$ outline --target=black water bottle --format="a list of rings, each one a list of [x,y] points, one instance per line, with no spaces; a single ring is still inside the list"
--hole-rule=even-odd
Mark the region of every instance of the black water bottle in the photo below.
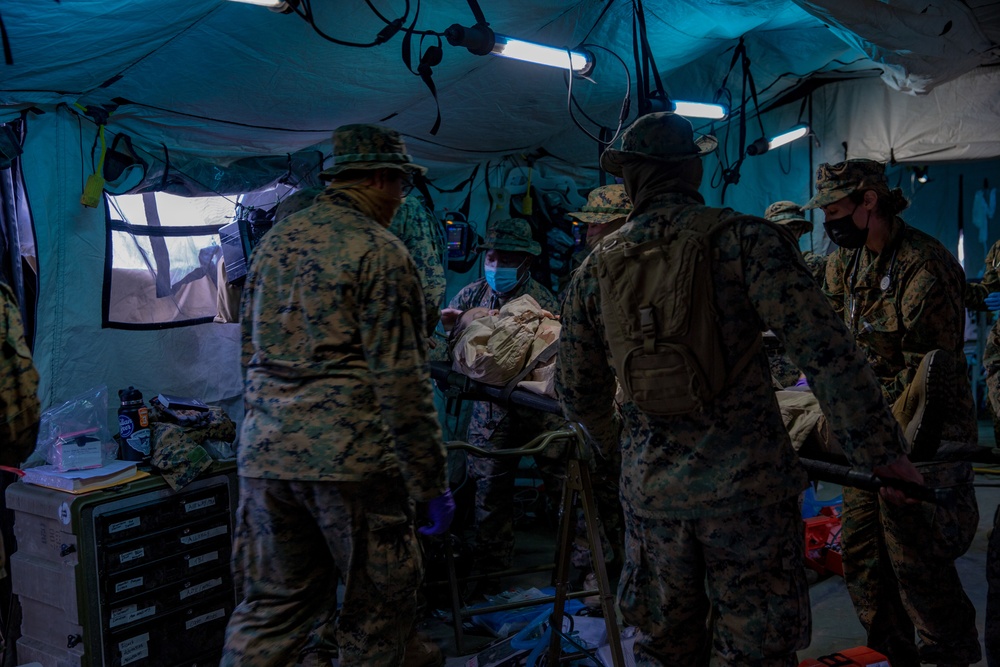
[[[118,411],[120,446],[120,458],[125,460],[140,461],[148,459],[150,455],[151,437],[148,414],[148,410],[144,404],[142,394],[131,385],[126,389],[118,391],[121,405]]]

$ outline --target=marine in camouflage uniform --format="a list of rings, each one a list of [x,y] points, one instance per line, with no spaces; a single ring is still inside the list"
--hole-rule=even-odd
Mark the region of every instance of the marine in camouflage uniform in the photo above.
[[[428,317],[428,336],[435,330],[446,289],[443,229],[418,195],[410,194],[405,199],[387,229],[401,240],[413,259],[418,269]],[[313,205],[323,190],[321,186],[298,191],[278,203],[275,215],[276,224],[293,213]]]
[[[995,442],[1000,444],[1000,385],[1000,352],[1000,341],[994,331],[996,327],[995,322],[987,337],[983,355],[983,365],[985,369],[987,394],[987,406],[992,418]],[[996,241],[988,252],[985,262],[985,271],[981,282],[967,282],[965,290],[965,305],[967,309],[975,311],[984,311],[989,309],[985,299],[992,293],[1000,292],[1000,241]]]
[[[776,403],[765,356],[761,352],[701,411],[670,417],[650,417],[627,398],[623,405],[621,496],[626,520],[626,563],[617,598],[625,621],[640,628],[635,647],[636,665],[704,665],[709,612],[715,609],[714,664],[796,666],[795,651],[809,645],[810,621],[798,495],[808,482],[792,448]],[[887,476],[909,475],[912,468],[900,453],[902,435],[862,354],[810,275],[788,235],[760,218],[744,218],[713,235],[713,289],[726,365],[731,369],[768,327],[779,336],[794,364],[803,369],[852,462],[859,468],[883,470]],[[604,241],[603,248],[616,239],[636,243],[661,238],[671,231],[737,215],[731,210],[706,207],[697,189],[703,175],[700,156],[716,148],[714,137],[695,139],[689,121],[672,113],[642,115],[622,136],[622,150],[605,150],[601,165],[613,174],[622,174],[635,208],[627,225]],[[586,260],[571,281],[564,301],[556,386],[567,418],[582,422],[600,447],[616,445],[612,403],[615,381],[603,320],[597,258],[600,248]]]
[[[987,667],[1000,667],[1000,505],[995,511],[992,529],[989,533],[986,562],[986,581],[988,587],[984,631]]]
[[[510,568],[513,562],[514,536],[513,528],[516,458],[495,459],[469,455],[469,476],[476,484],[474,566],[481,572],[494,572]],[[533,239],[528,221],[521,219],[502,219],[494,222],[479,250],[509,253],[519,263],[518,282],[513,288],[501,293],[493,289],[485,278],[474,281],[457,293],[449,304],[449,308],[464,311],[477,307],[497,309],[516,297],[528,294],[545,310],[555,312],[558,308],[557,301],[547,288],[529,276],[529,261],[540,254],[541,246]],[[467,438],[470,444],[490,451],[522,447],[553,424],[551,416],[532,409],[516,406],[506,408],[489,401],[477,401],[473,403]],[[541,469],[545,462],[536,458]]]
[[[941,349],[954,359],[953,385],[948,388],[938,451],[914,451],[911,456],[928,487],[949,489],[947,499],[937,504],[889,505],[870,492],[845,487],[842,541],[845,578],[858,615],[868,634],[868,646],[886,655],[893,667],[916,667],[920,664],[968,664],[981,659],[973,605],[965,594],[954,561],[969,548],[979,521],[970,462],[947,462],[948,454],[977,449],[977,429],[964,353],[964,273],[958,262],[940,242],[905,223],[897,214],[908,206],[899,189],[889,190],[882,163],[859,159],[817,168],[816,194],[806,206],[824,208],[828,235],[842,247],[832,253],[827,264],[826,293],[878,376],[886,402],[894,403],[910,385],[925,354]],[[837,231],[847,229],[847,239]]]
[[[243,543],[234,556],[234,568],[245,573],[244,597],[229,621],[222,665],[294,665],[312,630],[333,615],[337,600],[335,570],[345,573],[346,590],[335,628],[341,665],[399,665],[414,616],[422,567],[414,529],[413,500],[436,502],[447,495],[444,448],[432,401],[426,358],[424,301],[415,265],[401,242],[386,229],[402,198],[405,173],[415,168],[398,133],[372,125],[348,125],[334,132],[334,166],[324,173],[335,180],[313,205],[274,226],[256,250],[245,288],[242,309],[246,411],[237,452],[240,492],[236,531]]]
[[[803,216],[803,209],[793,202],[784,200],[772,203],[765,211],[764,218],[788,230],[798,242],[801,237],[813,231],[813,223]],[[800,379],[800,372],[781,351],[779,346],[768,346],[768,356],[772,375],[778,387],[791,387]],[[825,275],[826,257],[809,251],[802,251],[800,255],[819,286],[822,287]]]
[[[989,294],[1000,291],[1000,241],[996,241],[991,247],[984,262],[985,266],[983,277],[980,282],[967,282],[964,295],[966,309],[977,311],[983,311],[988,310],[984,300]]]
[[[0,465],[16,467],[27,459],[34,449],[40,424],[40,402],[37,394],[38,390],[39,376],[33,362],[31,352],[26,341],[21,315],[12,290],[7,284],[0,282],[0,331],[3,343],[0,359],[2,366],[0,373],[0,418],[4,419],[0,433]],[[6,553],[0,536],[0,578],[6,577]]]

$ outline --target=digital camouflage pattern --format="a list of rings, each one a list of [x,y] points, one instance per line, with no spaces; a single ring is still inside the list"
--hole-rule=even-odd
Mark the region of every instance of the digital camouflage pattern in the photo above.
[[[894,667],[943,662],[978,662],[979,649],[971,606],[957,577],[954,562],[969,546],[967,536],[975,532],[979,516],[971,483],[971,463],[942,461],[919,463],[918,468],[929,486],[954,487],[949,499],[934,509],[926,503],[903,508],[889,507],[873,493],[845,489],[843,524],[844,566],[850,592],[860,619],[869,633],[869,646],[886,654]],[[896,218],[892,221],[888,244],[877,255],[866,247],[855,250],[840,248],[829,256],[825,290],[839,315],[852,331],[878,377],[886,400],[892,404],[912,381],[923,356],[935,348],[947,351],[956,361],[953,386],[946,392],[951,402],[940,409],[944,417],[939,456],[977,448],[978,434],[964,354],[964,273],[954,256],[935,239]],[[921,640],[919,652],[913,638],[913,623]],[[888,274],[888,290],[880,288]]]
[[[635,159],[660,162],[674,162],[703,156],[715,150],[718,145],[717,139],[709,134],[695,139],[691,124],[685,117],[669,112],[657,112],[641,116],[622,133],[621,149],[607,148],[601,156],[601,167],[615,176],[621,176],[623,163]]]
[[[815,184],[816,194],[801,208],[805,209],[819,208],[840,200],[857,191],[866,190],[873,190],[878,193],[888,195],[890,191],[886,177],[884,164],[870,159],[853,159],[833,164],[823,163],[817,169]]]
[[[241,478],[234,552],[236,570],[247,573],[240,592],[246,597],[234,612],[228,626],[222,666],[285,667],[299,663],[299,652],[307,645],[314,628],[329,621],[334,631],[339,661],[345,667],[396,667],[401,664],[404,643],[416,615],[416,592],[423,568],[413,524],[413,511],[400,477],[375,475],[362,483],[315,484],[271,479]],[[336,615],[338,572],[346,573],[343,603]],[[242,526],[258,526],[251,536],[240,530]],[[283,604],[293,598],[297,604]]]
[[[857,467],[869,469],[895,459],[903,437],[878,389],[875,377],[854,345],[851,336],[814,283],[789,238],[762,221],[740,223],[716,233],[713,242],[719,253],[714,289],[727,365],[731,368],[763,330],[772,329],[782,343],[793,363],[804,371],[834,429],[846,443],[847,453]],[[624,423],[622,496],[634,513],[644,516],[687,518],[728,514],[779,502],[805,488],[806,478],[793,452],[775,400],[764,354],[702,412],[669,418],[649,418],[628,401],[623,405]],[[575,275],[564,298],[556,387],[567,418],[582,422],[601,446],[614,446],[613,409],[615,378],[609,364],[603,332],[596,262],[589,257]],[[663,236],[668,225],[688,226],[694,216],[719,215],[718,210],[704,207],[700,195],[693,191],[659,195],[648,209],[615,234],[637,244]],[[739,456],[733,456],[734,442],[744,445]]]
[[[0,431],[0,442],[4,443],[0,456],[0,464],[15,467],[25,460],[35,447],[40,421],[40,402],[38,396],[39,376],[33,362],[31,352],[26,341],[21,315],[13,292],[9,286],[0,281],[0,324],[4,341],[1,358],[4,370],[0,375],[0,416],[3,427]]]
[[[622,184],[612,184],[595,188],[588,193],[587,205],[582,207],[581,211],[567,213],[567,216],[586,224],[606,224],[620,219],[628,215],[633,208]]]
[[[517,457],[506,459],[493,459],[469,455],[469,475],[476,485],[475,514],[476,534],[473,558],[476,567],[486,572],[507,569],[512,565],[514,544],[513,520],[514,516],[514,478],[518,462]],[[474,401],[466,440],[471,444],[489,451],[520,447],[551,427],[561,425],[561,420],[556,423],[553,416],[532,409],[514,406],[508,409],[489,401]],[[558,307],[556,299],[547,288],[530,277],[513,292],[502,297],[493,291],[484,279],[476,280],[457,293],[448,306],[463,311],[478,307],[495,310],[516,297],[528,294],[545,310],[554,313]],[[544,460],[536,459],[543,474],[552,472]]]
[[[39,375],[33,363],[31,352],[26,341],[21,315],[12,290],[7,284],[0,282],[0,325],[3,344],[0,359],[2,370],[0,374],[0,418],[2,422],[0,433],[0,465],[17,467],[29,457],[35,446],[40,423],[41,410],[38,395]],[[6,577],[6,555],[2,535],[0,535],[0,579]]]
[[[991,247],[986,256],[984,274],[981,282],[966,282],[965,305],[967,309],[979,311],[986,311],[985,297],[991,293],[1000,291],[1000,241],[996,241]]]
[[[803,234],[813,231],[813,223],[809,220],[803,217],[803,208],[791,201],[784,200],[775,202],[768,206],[764,214],[764,218],[779,225],[786,225],[793,229],[795,233],[801,230]]]
[[[319,177],[324,180],[329,180],[345,170],[370,170],[384,168],[392,168],[425,173],[427,168],[413,163],[412,157],[408,154],[402,136],[396,131],[379,125],[367,124],[352,124],[338,127],[333,134],[333,166],[320,172]]]
[[[527,220],[515,218],[497,220],[492,223],[487,231],[486,239],[478,247],[479,251],[492,250],[526,253],[533,256],[538,256],[541,252],[541,245],[533,237],[530,224]]]
[[[795,651],[809,646],[811,625],[807,582],[802,574],[804,555],[801,512],[795,496],[774,505],[722,516],[687,520],[681,519],[640,517],[626,510],[626,541],[627,563],[621,579],[619,603],[624,623],[642,628],[636,643],[635,664],[689,667],[708,665],[705,626],[713,602],[716,659],[712,664],[740,666],[795,667]],[[679,533],[694,533],[697,543],[668,538]],[[703,556],[710,561],[708,587],[706,592]]]
[[[246,409],[238,450],[239,474],[246,477],[312,481],[363,482],[369,475],[400,470],[412,498],[427,501],[445,492],[444,449],[432,399],[426,355],[424,302],[415,265],[399,239],[353,207],[345,196],[325,192],[315,204],[275,226],[257,247],[244,290],[242,350]]]
[[[989,533],[986,560],[986,580],[988,588],[984,632],[986,652],[987,667],[1000,667],[1000,505],[994,513],[993,525]]]
[[[408,195],[395,215],[388,229],[401,240],[409,252],[418,270],[428,318],[427,325],[428,336],[432,333],[437,323],[445,294],[446,284],[444,261],[444,249],[443,227],[426,207],[422,199],[414,195]]]
[[[427,363],[425,307],[416,269],[402,242],[374,220],[362,214],[345,194],[327,191],[312,206],[288,217],[268,233],[256,250],[244,290],[242,317],[245,414],[237,454],[241,501],[234,547],[234,575],[247,595],[230,619],[223,665],[292,665],[313,630],[331,621],[336,601],[334,572],[344,572],[349,590],[339,617],[337,636],[342,665],[397,665],[413,618],[420,568],[408,499],[431,500],[446,491],[445,451],[433,404]]]

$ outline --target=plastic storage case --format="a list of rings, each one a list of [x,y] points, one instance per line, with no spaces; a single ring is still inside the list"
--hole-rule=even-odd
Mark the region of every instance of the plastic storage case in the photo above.
[[[23,607],[22,636],[16,642],[20,662],[38,661],[45,667],[160,667],[218,665],[227,621],[236,603],[229,566],[237,491],[234,465],[218,466],[176,493],[157,475],[107,490],[75,495],[19,482],[7,489],[7,507],[15,512],[14,530],[19,549],[10,557],[11,584]]]

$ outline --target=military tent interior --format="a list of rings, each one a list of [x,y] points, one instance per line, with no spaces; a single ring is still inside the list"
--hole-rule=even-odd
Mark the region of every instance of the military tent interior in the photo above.
[[[437,218],[468,223],[468,234],[484,236],[488,221],[500,216],[528,217],[548,259],[536,275],[557,292],[568,278],[574,229],[565,214],[584,205],[587,191],[614,179],[599,169],[599,156],[638,115],[686,101],[725,105],[724,118],[690,117],[696,132],[718,136],[721,147],[706,159],[702,191],[708,203],[760,215],[773,200],[807,201],[817,165],[855,157],[887,161],[890,182],[912,202],[906,221],[940,239],[963,263],[970,280],[982,275],[986,250],[1000,235],[1000,220],[973,215],[973,198],[1000,183],[1000,3],[983,0],[465,0],[291,0],[274,9],[248,0],[7,0],[0,2],[0,212],[3,274],[18,294],[41,383],[42,408],[53,407],[103,383],[110,391],[109,422],[113,424],[117,390],[133,384],[148,397],[165,391],[223,405],[237,422],[242,414],[239,323],[214,323],[221,226],[271,208],[297,189],[318,185],[318,172],[331,164],[333,129],[345,123],[381,123],[401,132],[415,161],[429,168],[424,193]],[[495,34],[555,47],[556,67],[493,56],[474,39],[489,27]],[[446,299],[481,274],[481,262],[452,255]],[[801,247],[824,253],[831,248],[817,213],[816,225]],[[783,146],[764,151],[767,140],[804,123],[809,133]],[[588,69],[569,74],[564,66],[573,51],[588,57]],[[105,161],[115,159],[120,179],[102,191]]]
[[[7,273],[22,294],[41,383],[43,408],[60,403],[101,381],[113,390],[131,385],[149,392],[169,390],[239,407],[238,325],[210,323],[218,226],[232,221],[237,205],[267,209],[293,188],[312,183],[330,154],[332,129],[350,122],[380,122],[402,132],[415,159],[427,166],[434,211],[463,213],[479,235],[497,207],[520,216],[526,187],[533,194],[532,222],[551,255],[549,284],[558,290],[569,228],[564,213],[584,203],[585,192],[610,178],[597,167],[600,149],[641,113],[685,101],[726,104],[726,119],[691,118],[698,132],[718,135],[723,146],[707,162],[703,192],[709,202],[759,214],[773,199],[807,200],[816,164],[861,156],[887,161],[891,180],[913,201],[907,218],[963,256],[970,277],[983,270],[984,242],[1000,230],[975,231],[970,215],[973,194],[997,169],[1000,152],[1000,5],[982,0],[591,0],[512,0],[505,2],[390,0],[291,2],[284,12],[231,0],[12,0],[0,5],[4,61],[0,66],[0,121],[6,123],[2,188]],[[591,54],[590,73],[568,77],[565,69],[484,55],[448,36],[486,23],[497,34]],[[125,194],[82,205],[81,196],[99,165],[102,145],[140,160],[146,168]],[[146,224],[142,192],[187,197],[157,223],[188,228],[168,237],[172,263],[137,251],[150,239],[119,223]],[[810,134],[779,149],[751,156],[748,146],[806,122]],[[476,265],[465,272],[448,271],[449,296],[480,274]],[[819,224],[808,244],[822,251],[828,243]]]

